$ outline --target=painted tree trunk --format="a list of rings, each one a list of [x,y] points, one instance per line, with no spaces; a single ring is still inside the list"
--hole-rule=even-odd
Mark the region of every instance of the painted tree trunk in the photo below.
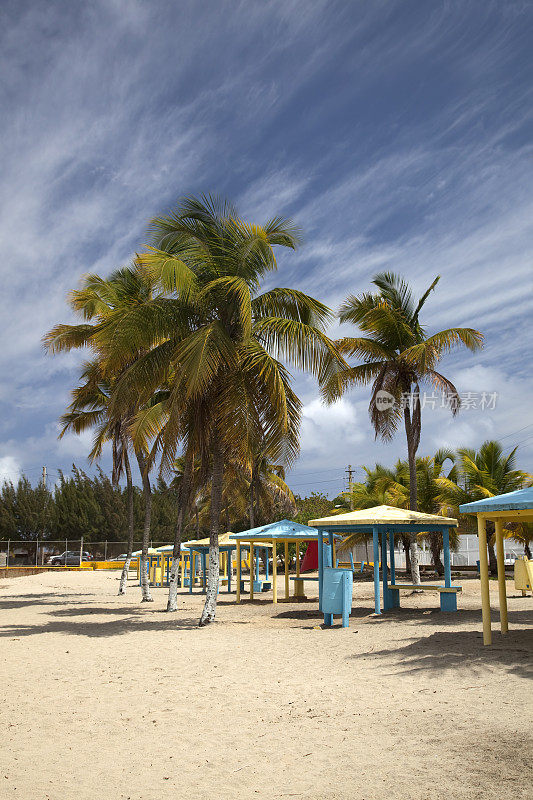
[[[192,457],[186,456],[183,475],[180,489],[179,504],[172,558],[172,564],[169,579],[169,593],[167,605],[167,612],[177,611],[177,590],[179,570],[179,563],[181,552],[181,545],[183,525],[184,520],[188,511],[190,496],[190,486],[192,470]]]
[[[124,466],[127,484],[127,498],[128,520],[128,537],[127,556],[123,568],[120,581],[118,595],[125,594],[128,575],[132,557],[134,533],[134,517],[133,494],[133,486],[130,463],[126,447],[124,442]]]
[[[150,590],[148,571],[148,553],[150,537],[151,511],[151,505],[152,499],[150,482],[144,456],[139,450],[136,455],[142,479],[143,491],[145,506],[141,559],[140,571],[141,579],[141,589],[142,597],[141,602],[154,602]]]
[[[200,628],[212,622],[215,618],[219,579],[219,543],[218,539],[220,515],[222,502],[222,489],[224,466],[223,454],[217,440],[213,447],[213,468],[211,486],[211,507],[210,530],[209,564],[205,605],[199,623]]]

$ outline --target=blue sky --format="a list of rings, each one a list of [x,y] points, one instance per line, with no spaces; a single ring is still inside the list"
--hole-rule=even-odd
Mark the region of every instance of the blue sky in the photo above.
[[[84,272],[108,273],[142,247],[146,222],[187,193],[214,192],[234,199],[242,215],[259,222],[278,214],[292,216],[304,229],[306,241],[299,252],[279,254],[279,271],[270,283],[301,288],[336,307],[346,295],[368,289],[373,274],[387,268],[401,273],[421,292],[440,273],[440,287],[427,304],[425,322],[430,330],[457,325],[474,325],[486,335],[486,346],[481,354],[459,353],[444,360],[442,370],[465,392],[498,392],[494,410],[463,410],[455,420],[445,411],[424,409],[421,455],[443,446],[477,446],[486,438],[502,438],[506,448],[520,443],[520,466],[533,471],[532,369],[531,364],[533,253],[533,4],[529,2],[344,1],[212,2],[117,0],[42,3],[4,0],[0,12],[1,124],[0,239],[2,247],[0,429],[0,476],[16,478],[23,470],[35,481],[45,463],[53,481],[59,468],[87,464],[88,438],[69,437],[57,442],[57,423],[77,374],[78,354],[45,357],[39,339],[53,323],[72,319],[64,298]],[[313,380],[296,374],[296,385],[304,402],[301,458],[291,475],[292,489],[304,493],[314,488],[333,493],[342,487],[344,466],[391,462],[405,452],[403,433],[389,446],[375,442],[367,416],[368,390],[355,390],[332,409],[323,407]]]

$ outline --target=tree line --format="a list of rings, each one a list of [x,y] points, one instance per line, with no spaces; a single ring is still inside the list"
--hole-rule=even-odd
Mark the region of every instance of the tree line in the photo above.
[[[420,387],[425,383],[446,395],[455,414],[461,404],[457,388],[436,368],[443,354],[461,345],[473,351],[481,347],[483,336],[473,328],[451,328],[428,335],[419,317],[428,298],[438,285],[438,276],[417,300],[404,280],[390,271],[374,276],[372,291],[349,296],[337,314],[340,323],[357,325],[361,335],[332,340],[326,331],[336,315],[326,304],[298,289],[283,286],[264,290],[265,277],[278,269],[276,250],[294,251],[300,244],[302,234],[290,220],[276,217],[259,226],[241,218],[231,203],[211,197],[187,197],[167,215],[151,220],[146,245],[130,264],[105,278],[89,274],[70,296],[71,306],[81,319],[79,325],[56,325],[43,340],[50,354],[84,347],[89,354],[72,393],[72,402],[62,418],[62,432],[94,430],[94,445],[89,457],[97,460],[105,443],[112,445],[114,484],[125,476],[129,550],[134,536],[134,499],[130,459],[134,457],[140,470],[144,502],[142,560],[145,564],[152,526],[153,482],[175,470],[179,456],[178,497],[168,611],[177,610],[177,562],[185,526],[203,497],[210,538],[208,587],[200,624],[207,624],[215,618],[219,571],[218,533],[226,524],[234,500],[245,497],[243,511],[253,527],[267,508],[289,507],[293,501],[282,476],[298,457],[301,402],[293,388],[290,367],[305,371],[316,379],[326,403],[334,402],[355,384],[371,386],[369,413],[376,435],[389,440],[402,423],[407,439],[410,508],[417,510],[417,453],[421,432]],[[416,543],[411,543],[412,580],[419,582]],[[151,601],[150,586],[142,568],[142,601]],[[126,561],[119,591],[123,593],[128,565]],[[385,407],[380,401],[384,393],[393,402]]]

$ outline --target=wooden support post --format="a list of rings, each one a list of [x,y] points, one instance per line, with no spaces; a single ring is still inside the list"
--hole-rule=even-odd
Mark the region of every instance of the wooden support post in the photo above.
[[[277,604],[278,601],[277,596],[277,544],[275,540],[272,540],[272,551],[273,555],[272,570],[272,576],[273,598],[273,603]]]
[[[388,610],[391,608],[391,604],[389,595],[388,580],[387,555],[387,535],[385,531],[382,531],[381,537],[381,552],[382,574],[383,600],[384,610]]]
[[[299,578],[300,576],[300,543],[298,540],[296,543],[296,577]]]
[[[498,581],[500,614],[500,623],[502,635],[508,633],[508,624],[507,603],[505,577],[505,568],[503,538],[503,521],[498,519],[495,523],[496,546]]]
[[[380,586],[379,563],[379,535],[377,527],[373,527],[373,552],[374,566],[374,587],[375,609],[375,614],[381,614]]]
[[[490,608],[490,601],[487,546],[486,526],[486,522],[484,518],[478,514],[477,518],[480,571],[482,610],[483,632],[483,639],[484,645],[488,645],[492,643]]]
[[[285,599],[288,600],[289,598],[289,562],[288,564],[289,558],[289,545],[288,541],[285,541],[284,546],[285,571]]]
[[[254,544],[252,540],[250,543],[250,559],[249,563],[250,585],[250,600],[253,601],[254,597]]]
[[[241,585],[241,547],[240,542],[241,541],[237,540],[236,547],[236,603],[240,603]]]
[[[451,587],[451,569],[450,552],[449,533],[449,529],[445,528],[442,533],[443,537],[443,551],[444,561],[445,583],[445,587]]]
[[[324,549],[324,544],[323,540],[325,532],[319,530],[318,541],[317,539],[318,561],[318,571],[319,599],[319,610],[322,611],[322,591],[323,587]]]
[[[202,585],[203,593],[206,593],[207,585],[207,562],[206,555],[205,551],[201,551],[201,559],[202,581]]]
[[[394,532],[391,530],[389,533],[389,543],[390,565],[390,583],[394,585],[396,581],[395,574],[395,562],[394,539]]]

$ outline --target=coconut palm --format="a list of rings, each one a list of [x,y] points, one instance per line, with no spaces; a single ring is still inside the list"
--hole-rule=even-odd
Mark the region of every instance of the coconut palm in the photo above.
[[[343,363],[333,342],[324,333],[332,312],[321,303],[296,289],[278,288],[259,294],[262,276],[276,269],[274,246],[296,248],[300,235],[291,223],[278,217],[262,226],[250,225],[240,220],[231,204],[208,197],[183,199],[171,215],[154,220],[151,226],[152,248],[138,259],[142,268],[168,297],[163,301],[153,301],[114,327],[112,336],[115,342],[145,350],[145,354],[119,380],[120,393],[125,403],[141,384],[143,393],[152,393],[171,368],[173,376],[161,453],[163,468],[173,462],[179,442],[185,437],[194,442],[194,452],[201,462],[209,461],[210,483],[210,549],[208,587],[200,625],[208,624],[215,617],[218,582],[218,537],[225,471],[233,459],[248,461],[254,432],[261,428],[267,435],[276,430],[295,446],[300,418],[300,402],[291,387],[291,377],[281,358],[316,375],[322,383],[332,379],[335,361],[337,370]]]
[[[506,455],[501,444],[494,440],[488,440],[483,443],[478,451],[470,448],[460,448],[457,452],[457,474],[453,476],[439,477],[436,482],[440,492],[440,502],[445,511],[461,518],[465,526],[473,526],[473,521],[469,515],[461,515],[458,508],[462,504],[514,491],[532,484],[533,475],[516,468],[517,446]],[[488,550],[491,574],[497,574],[497,563],[494,548],[494,524],[488,521]],[[513,530],[513,526],[505,524],[506,535],[518,538],[527,533],[526,527]]]
[[[63,427],[62,436],[68,429],[78,433],[92,427],[96,429],[94,445],[90,455],[92,459],[99,458],[104,442],[111,441],[113,453],[113,479],[117,483],[123,471],[126,475],[128,506],[128,551],[119,586],[119,594],[124,593],[133,547],[133,486],[128,451],[130,444],[130,428],[140,408],[133,400],[125,407],[118,408],[112,401],[118,375],[128,364],[121,355],[110,348],[109,342],[104,346],[103,334],[109,325],[144,304],[151,295],[151,288],[148,282],[141,279],[135,266],[114,271],[107,279],[94,275],[85,276],[81,288],[70,293],[70,304],[74,311],[85,319],[84,323],[76,325],[58,324],[42,339],[48,352],[57,353],[83,347],[92,348],[96,359],[82,369],[82,385],[73,392],[73,400],[67,412],[62,418]],[[146,569],[149,540],[151,512],[150,458],[146,449],[137,446],[134,450],[141,475],[145,508],[141,562],[142,601],[152,601]],[[128,358],[130,362],[140,355],[128,348]],[[145,405],[154,405],[149,397]]]
[[[60,417],[61,429],[59,439],[69,432],[80,434],[88,430],[94,430],[93,446],[89,455],[89,461],[99,460],[105,442],[112,442],[112,483],[117,486],[123,474],[126,478],[126,487],[128,530],[128,550],[121,576],[118,594],[124,594],[133,548],[134,526],[134,508],[132,475],[128,451],[129,441],[126,419],[111,419],[108,412],[111,389],[110,383],[103,374],[101,363],[97,360],[84,363],[81,373],[81,383],[72,393],[72,401],[66,413]]]
[[[428,456],[416,459],[417,479],[417,502],[418,510],[433,514],[438,514],[442,512],[441,489],[438,481],[441,477],[452,481],[456,480],[457,470],[455,464],[455,453],[447,448],[442,448],[433,456]],[[396,465],[393,478],[386,475],[378,479],[378,483],[388,494],[392,505],[408,509],[410,498],[410,490],[409,470],[407,462],[399,460]],[[420,534],[419,538],[425,539],[429,545],[435,570],[440,575],[444,575],[444,567],[440,557],[443,547],[442,533],[430,532],[426,534]],[[450,530],[450,545],[452,549],[458,547],[458,536],[456,530]],[[451,461],[451,466],[448,473],[445,472],[444,465],[447,461]],[[408,542],[411,537],[404,537]],[[406,556],[409,548],[406,547]]]
[[[458,392],[453,383],[436,369],[443,355],[455,347],[462,345],[473,351],[482,346],[482,334],[471,328],[449,328],[428,336],[418,317],[439,279],[438,275],[417,302],[408,284],[396,274],[385,272],[374,276],[373,283],[379,291],[348,297],[339,310],[340,323],[350,322],[358,325],[364,336],[343,338],[338,344],[343,355],[358,357],[362,362],[354,366],[342,367],[324,383],[324,395],[329,402],[336,401],[350,386],[372,384],[369,414],[376,436],[390,441],[403,418],[407,443],[409,474],[409,508],[417,510],[417,485],[416,458],[421,432],[421,405],[419,401],[420,388],[424,383],[443,393],[448,399],[452,412],[457,413],[460,403]],[[413,536],[411,547],[411,566],[413,583],[420,583],[417,546]]]

